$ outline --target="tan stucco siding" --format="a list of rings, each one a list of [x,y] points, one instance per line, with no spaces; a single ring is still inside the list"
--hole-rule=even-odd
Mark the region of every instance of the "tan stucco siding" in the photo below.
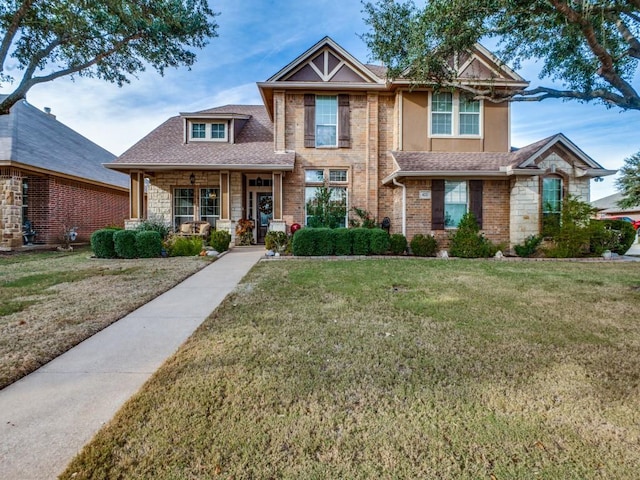
[[[426,151],[430,150],[427,132],[428,132],[428,92],[403,92],[402,97],[402,115],[401,119],[402,137],[402,150],[407,151]]]
[[[509,105],[507,102],[498,104],[486,101],[483,106],[484,114],[484,151],[493,152],[506,152],[510,150],[509,139]]]

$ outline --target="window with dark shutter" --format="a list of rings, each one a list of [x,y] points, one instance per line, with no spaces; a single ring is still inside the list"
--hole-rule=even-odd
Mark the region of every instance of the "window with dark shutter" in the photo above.
[[[315,94],[304,94],[304,146],[310,148],[315,148]]]
[[[432,230],[443,230],[445,227],[444,202],[445,186],[444,180],[431,180],[432,200]]]
[[[338,97],[338,106],[339,128],[338,127],[339,139],[338,146],[341,148],[350,148],[350,123],[349,100],[349,94],[340,94]]]
[[[469,200],[470,204],[469,208],[470,212],[474,214],[479,227],[481,230],[483,227],[483,220],[482,216],[483,204],[483,180],[469,180]]]

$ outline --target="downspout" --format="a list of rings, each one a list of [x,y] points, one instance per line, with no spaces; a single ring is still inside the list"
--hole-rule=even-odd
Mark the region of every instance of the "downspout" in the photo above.
[[[402,188],[402,233],[406,238],[406,186],[403,184],[399,183],[395,177],[393,179],[393,184]]]

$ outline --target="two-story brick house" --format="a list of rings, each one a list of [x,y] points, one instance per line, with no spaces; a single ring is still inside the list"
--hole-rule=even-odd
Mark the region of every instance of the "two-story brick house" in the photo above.
[[[260,243],[268,228],[283,229],[294,223],[307,224],[309,207],[318,186],[328,186],[335,201],[366,210],[378,219],[391,218],[391,231],[403,233],[410,239],[417,233],[431,233],[444,241],[466,211],[474,212],[485,235],[493,241],[513,245],[540,231],[543,216],[557,214],[563,197],[570,193],[589,200],[590,179],[615,173],[602,167],[560,133],[515,151],[510,147],[510,104],[476,100],[461,88],[434,89],[417,88],[405,79],[386,79],[384,67],[362,64],[328,37],[323,39],[266,81],[258,83],[263,106],[231,105],[172,117],[108,166],[131,175],[131,225],[148,215],[175,226],[187,220],[206,220],[233,233],[234,222],[245,217],[256,221],[255,238]],[[478,45],[474,52],[455,58],[460,86],[471,85],[505,90],[525,88],[528,83]],[[147,213],[143,207],[145,178],[150,179]]]

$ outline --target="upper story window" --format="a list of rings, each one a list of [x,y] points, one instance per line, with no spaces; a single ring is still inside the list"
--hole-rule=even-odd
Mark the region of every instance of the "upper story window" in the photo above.
[[[480,136],[481,126],[481,102],[478,100],[474,100],[472,96],[464,93],[456,92],[433,92],[431,96],[431,136]]]
[[[326,96],[318,95],[316,98],[316,122],[315,131],[316,147],[337,147],[338,127],[337,115],[338,111],[338,101],[337,96]]]
[[[228,133],[227,124],[223,122],[202,123],[198,122],[192,122],[190,125],[190,135],[189,139],[195,141],[212,141],[223,142],[227,141]]]

